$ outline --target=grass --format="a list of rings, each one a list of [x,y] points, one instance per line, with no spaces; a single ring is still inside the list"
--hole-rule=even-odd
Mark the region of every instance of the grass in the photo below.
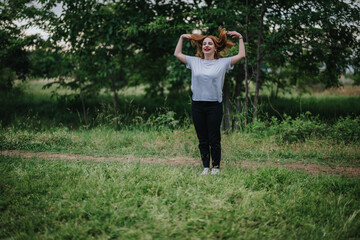
[[[41,87],[50,81],[41,80],[31,80],[24,84],[19,84],[18,89],[23,89],[23,92],[17,91],[14,93],[0,93],[0,119],[3,127],[11,125],[15,122],[21,122],[26,121],[30,118],[35,118],[40,121],[43,128],[57,127],[61,125],[65,126],[71,129],[77,129],[83,125],[83,112],[80,100],[78,94],[64,99],[64,94],[75,93],[69,90],[57,90],[58,94],[57,97],[52,97],[51,92],[56,88],[44,89]],[[266,120],[272,116],[280,118],[279,113],[283,116],[285,114],[295,117],[302,113],[309,112],[316,116],[318,115],[320,120],[329,122],[333,122],[340,117],[350,116],[355,117],[360,115],[360,96],[356,93],[360,92],[360,86],[349,87],[345,86],[343,91],[328,90],[327,94],[315,92],[311,94],[306,94],[300,95],[292,91],[288,93],[280,95],[278,99],[270,99],[264,94],[260,99],[260,118]],[[181,96],[155,97],[145,97],[143,86],[135,88],[127,88],[119,91],[119,122],[125,126],[132,125],[139,122],[144,123],[160,117],[162,115],[172,111],[176,113],[174,118],[182,124],[187,123],[190,116],[190,96],[188,92]],[[86,108],[88,112],[88,119],[91,127],[98,126],[106,123],[110,125],[114,117],[113,108],[113,100],[111,94],[103,92],[98,96],[90,96],[85,98]]]
[[[263,99],[261,103],[262,105],[262,113],[270,116],[274,116],[279,117],[279,113],[282,115],[286,114],[292,116],[297,116],[301,113],[309,112],[314,115],[318,115],[321,120],[326,121],[332,122],[340,117],[350,116],[354,117],[360,115],[360,107],[359,103],[360,99],[360,96],[327,95],[315,94],[317,95],[309,95],[301,97],[284,98],[272,99]],[[271,104],[275,108],[277,112],[276,112],[271,108]]]
[[[329,176],[313,176],[298,172],[275,168],[261,168],[250,170],[234,167],[223,169],[222,174],[218,176],[199,176],[200,167],[135,163],[46,160],[35,158],[27,161],[17,157],[0,157],[0,171],[1,205],[0,238],[7,239],[39,238],[46,239],[238,239],[355,239],[360,237],[360,194],[360,183],[358,179]]]
[[[120,98],[121,105],[119,114],[121,131],[113,131],[111,96],[100,96],[87,100],[87,106],[92,107],[89,111],[89,118],[92,123],[89,130],[82,129],[81,105],[78,99],[64,100],[52,98],[50,94],[52,89],[40,90],[45,81],[30,81],[25,87],[25,93],[16,95],[1,96],[0,113],[1,124],[0,135],[0,149],[8,149],[30,151],[61,152],[100,156],[118,156],[131,154],[136,157],[186,157],[199,158],[196,135],[188,115],[185,114],[188,110],[188,102],[177,100],[177,106],[162,99],[149,99],[131,95],[137,91],[132,90]],[[353,115],[352,110],[360,107],[359,97],[334,94],[307,96],[297,99],[286,97],[277,100],[276,108],[291,115],[298,115],[297,100],[302,101],[302,107],[304,111],[307,101],[313,109],[311,115],[306,114],[299,119],[291,119],[275,124],[269,117],[272,110],[260,116],[264,119],[250,126],[250,130],[224,134],[222,138],[223,160],[237,162],[243,159],[249,159],[260,162],[269,161],[315,163],[330,165],[359,166],[360,152],[360,120],[345,119],[335,124],[339,115]],[[317,113],[322,116],[333,115],[337,117],[331,116],[329,125],[323,124],[321,119],[313,117]],[[169,114],[174,109],[180,109],[174,117]],[[177,119],[184,114],[186,115],[180,123]],[[339,114],[336,109],[342,109],[343,113]]]
[[[309,175],[305,173],[273,167],[262,167],[254,169],[241,168],[238,164],[224,164],[220,176],[200,176],[200,159],[195,131],[189,120],[187,102],[176,100],[152,99],[130,95],[140,93],[142,89],[134,89],[120,97],[120,110],[121,130],[115,131],[112,122],[111,97],[105,95],[86,100],[92,124],[88,130],[81,127],[81,105],[78,99],[63,100],[50,97],[50,90],[40,91],[41,81],[34,81],[24,93],[0,95],[0,150],[70,153],[105,157],[130,156],[133,162],[76,160],[25,159],[18,157],[0,156],[0,239],[9,239],[219,239],[360,239],[360,179],[334,176]],[[314,110],[297,118],[286,117],[282,123],[271,117],[270,110],[262,113],[262,118],[244,130],[222,134],[222,163],[240,163],[245,160],[255,162],[281,162],[314,163],[335,166],[360,166],[360,119],[338,117],[357,114],[359,96],[330,95],[280,99],[272,104],[282,111],[299,115],[297,98],[302,103],[300,112],[305,111],[306,101]],[[144,163],[139,160],[147,157],[155,158],[198,159],[198,164],[169,165],[158,163]],[[322,122],[321,116],[327,118],[331,123]],[[267,105],[263,102],[263,112]],[[172,111],[177,113],[174,118]]]
[[[54,86],[48,89],[41,89],[48,81],[44,80],[32,80],[26,83],[19,83],[14,92],[2,92],[0,95],[0,120],[3,126],[8,126],[18,122],[22,122],[30,120],[36,120],[41,121],[41,128],[47,128],[56,127],[60,125],[64,125],[72,129],[77,129],[83,125],[83,111],[81,101],[78,93],[70,90],[57,90]],[[184,101],[181,101],[177,98],[166,98],[163,96],[154,97],[144,96],[142,87],[136,88],[132,87],[119,91],[118,119],[121,125],[128,126],[136,123],[154,119],[170,111],[176,112],[176,118],[182,121],[189,116],[189,112],[190,106],[189,101],[189,96],[184,96]],[[85,102],[89,123],[91,127],[103,124],[112,124],[114,118],[113,101],[113,97],[111,93],[102,91],[99,95],[85,96]],[[55,89],[57,94],[51,95]]]
[[[18,150],[38,152],[52,152],[71,153],[98,156],[116,156],[131,155],[135,157],[155,157],[159,158],[174,157],[181,157],[200,158],[198,148],[198,141],[193,127],[171,130],[167,128],[161,129],[154,128],[142,129],[124,129],[116,132],[113,128],[103,126],[87,130],[81,130],[71,131],[65,128],[60,128],[43,131],[34,131],[27,129],[8,128],[0,130],[0,144],[3,150]],[[316,163],[330,165],[359,166],[360,152],[360,145],[359,141],[351,142],[339,142],[329,139],[309,138],[302,142],[289,143],[280,141],[274,136],[262,136],[258,137],[252,133],[235,132],[222,135],[222,160],[229,162],[239,162],[245,159],[255,161]]]

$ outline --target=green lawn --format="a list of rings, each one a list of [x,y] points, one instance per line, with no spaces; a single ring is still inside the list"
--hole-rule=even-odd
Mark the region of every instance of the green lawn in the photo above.
[[[124,163],[113,161],[96,162],[88,161],[73,161],[33,159],[0,156],[0,173],[1,207],[0,239],[90,239],[226,239],[360,239],[360,180],[356,178],[343,178],[332,176],[315,176],[290,170],[267,167],[249,170],[233,166],[224,168],[220,176],[200,176],[200,166],[174,166],[162,164]]]

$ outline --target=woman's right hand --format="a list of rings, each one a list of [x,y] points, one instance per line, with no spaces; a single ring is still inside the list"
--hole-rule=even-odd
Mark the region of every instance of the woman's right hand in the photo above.
[[[241,34],[235,31],[227,31],[227,34],[231,36],[233,37],[231,38],[237,38],[242,39],[243,38]]]
[[[183,34],[182,33],[181,38],[190,39],[191,39],[191,34]]]

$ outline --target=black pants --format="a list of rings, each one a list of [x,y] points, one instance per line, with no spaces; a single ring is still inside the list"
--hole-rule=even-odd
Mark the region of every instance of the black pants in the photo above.
[[[199,142],[199,147],[202,161],[204,167],[210,167],[210,152],[211,154],[212,161],[212,165],[215,169],[220,167],[221,153],[221,140],[220,127],[222,119],[223,111],[222,107],[222,103],[216,102],[193,101],[191,111],[192,109],[192,116],[195,128]]]

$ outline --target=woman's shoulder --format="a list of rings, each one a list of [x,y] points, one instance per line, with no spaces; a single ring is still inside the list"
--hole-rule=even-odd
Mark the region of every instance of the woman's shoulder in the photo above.
[[[202,59],[199,57],[195,56],[191,56],[187,55],[186,57],[188,58],[195,59]]]
[[[233,57],[230,56],[228,57],[223,57],[219,58],[219,60],[226,61],[227,61]]]
[[[231,58],[233,57],[229,56],[231,57],[225,57],[219,58],[219,62],[226,64],[226,63],[231,62]]]
[[[186,57],[187,61],[198,62],[202,60],[200,57],[194,56],[189,56],[187,55]]]

